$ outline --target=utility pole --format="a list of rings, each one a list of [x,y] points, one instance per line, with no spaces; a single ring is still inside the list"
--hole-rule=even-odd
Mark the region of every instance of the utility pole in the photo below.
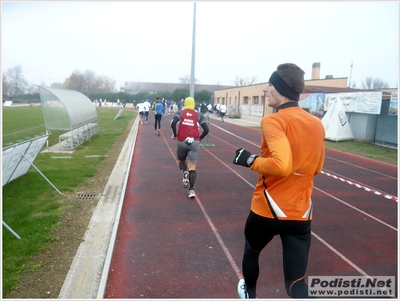
[[[350,76],[349,81],[349,85],[348,85],[351,89],[352,85],[351,79],[352,75],[353,61],[351,63]]]
[[[190,96],[194,98],[195,84],[195,43],[196,23],[196,2],[194,2],[194,6],[193,25],[192,44],[192,55],[191,70],[190,89]]]

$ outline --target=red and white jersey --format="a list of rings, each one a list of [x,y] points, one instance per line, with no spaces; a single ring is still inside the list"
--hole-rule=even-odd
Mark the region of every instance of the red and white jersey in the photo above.
[[[199,126],[201,120],[198,120],[198,112],[194,110],[188,109],[183,109],[182,111],[178,111],[176,115],[180,115],[181,112],[180,121],[178,127],[178,131],[177,140],[179,141],[183,141],[188,137],[192,137],[196,140],[199,140],[200,135]]]

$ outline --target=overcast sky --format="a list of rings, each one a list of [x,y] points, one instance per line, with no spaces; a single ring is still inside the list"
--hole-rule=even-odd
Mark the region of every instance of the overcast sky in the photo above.
[[[292,62],[300,66],[305,72],[305,79],[311,79],[312,66],[316,61],[321,63],[321,79],[328,75],[347,77],[359,88],[366,77],[381,78],[394,88],[398,86],[399,56],[399,3],[391,1],[358,1],[354,2],[294,1],[196,1],[195,78],[202,84],[231,85],[236,77],[257,77],[257,83],[267,82],[270,75],[280,63]],[[28,84],[50,84],[54,82],[63,82],[74,71],[94,71],[96,75],[105,75],[115,80],[117,90],[127,81],[178,83],[180,78],[191,74],[194,1],[124,1],[12,2],[2,1],[1,22],[1,72],[20,64]]]

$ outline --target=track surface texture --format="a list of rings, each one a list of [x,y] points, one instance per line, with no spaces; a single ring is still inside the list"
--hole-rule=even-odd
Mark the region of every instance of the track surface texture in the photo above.
[[[261,137],[261,131],[213,118],[209,119],[210,135],[202,141],[197,167],[196,198],[189,199],[185,188],[181,186],[182,176],[175,158],[177,140],[172,140],[169,124],[173,114],[162,117],[161,137],[154,132],[154,118],[150,111],[149,123],[139,126],[135,149],[131,165],[114,249],[105,290],[104,298],[237,298],[236,286],[241,274],[241,263],[244,245],[244,225],[249,211],[252,194],[257,178],[257,172],[231,163],[237,148],[244,147],[251,152],[258,154]],[[398,271],[397,210],[397,167],[340,152],[327,149],[323,172],[314,178],[312,240],[306,276],[396,276]],[[281,241],[277,236],[262,252],[260,258],[260,275],[257,288],[258,298],[287,298],[283,281]]]

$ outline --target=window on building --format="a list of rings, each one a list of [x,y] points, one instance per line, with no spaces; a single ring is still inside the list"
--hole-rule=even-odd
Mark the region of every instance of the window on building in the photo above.
[[[253,96],[253,104],[259,104],[259,96]]]
[[[249,97],[244,97],[243,100],[244,104],[248,104],[249,102]]]

